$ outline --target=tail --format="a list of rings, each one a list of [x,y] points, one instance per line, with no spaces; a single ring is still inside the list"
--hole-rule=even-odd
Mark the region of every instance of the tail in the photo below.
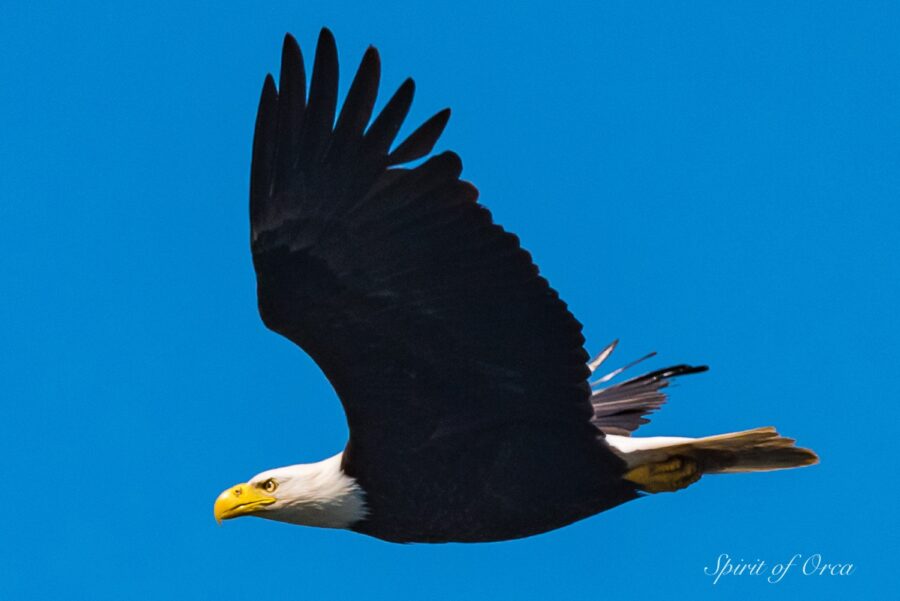
[[[607,435],[606,440],[612,450],[626,462],[629,471],[626,478],[640,484],[651,493],[680,489],[696,481],[702,474],[739,473],[777,470],[808,466],[818,463],[819,457],[811,450],[795,446],[795,440],[780,436],[773,426],[700,438],[664,437],[634,437]]]
[[[773,426],[700,438],[666,437],[629,437],[609,435],[605,438],[615,452],[627,462],[629,469],[645,464],[664,462],[676,456],[693,460],[703,474],[734,473],[767,471],[807,466],[818,463],[818,456],[811,450],[796,446],[793,439],[780,436]]]
[[[707,371],[707,366],[678,365],[654,371],[605,388],[601,387],[627,369],[656,354],[652,353],[591,382],[591,401],[594,408],[593,424],[602,432],[609,448],[627,463],[625,478],[638,484],[647,492],[677,491],[695,482],[704,474],[754,472],[802,467],[818,463],[818,457],[813,451],[795,446],[795,440],[780,436],[773,426],[700,438],[668,437],[630,437],[631,433],[649,421],[646,416],[660,408],[666,401],[664,390],[675,377]],[[588,366],[593,374],[608,359],[617,345],[615,340],[589,362]]]

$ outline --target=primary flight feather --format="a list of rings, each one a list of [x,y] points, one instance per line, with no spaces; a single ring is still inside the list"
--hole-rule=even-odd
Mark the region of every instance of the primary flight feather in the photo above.
[[[338,59],[333,35],[321,30],[307,94],[304,61],[294,37],[285,37],[279,85],[265,77],[254,134],[250,189],[251,244],[263,323],[309,352],[331,382],[345,409],[351,435],[343,452],[321,462],[269,470],[223,492],[213,507],[217,520],[250,515],[299,524],[348,529],[395,542],[491,541],[523,537],[555,529],[648,493],[678,490],[696,481],[702,474],[777,469],[813,464],[817,456],[767,428],[697,439],[668,437],[634,438],[629,436],[666,398],[662,391],[673,377],[703,371],[707,368],[677,365],[603,388],[610,378],[588,379],[611,354],[615,343],[589,362],[580,326],[513,235],[493,223],[490,212],[478,203],[476,187],[460,179],[462,162],[452,151],[438,154],[411,168],[400,167],[430,154],[449,118],[449,109],[438,112],[399,144],[396,139],[413,99],[414,83],[408,78],[372,120],[380,76],[380,58],[374,47],[367,50],[338,113]]]

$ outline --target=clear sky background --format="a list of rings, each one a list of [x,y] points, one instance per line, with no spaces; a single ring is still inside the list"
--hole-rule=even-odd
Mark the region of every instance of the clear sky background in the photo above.
[[[0,597],[7,599],[520,599],[713,598],[850,599],[897,595],[898,262],[900,214],[900,10],[895,2],[754,2],[422,3],[323,2],[157,2],[126,8],[115,2],[6,2],[0,20],[0,453],[3,487],[0,504]],[[342,94],[367,44],[380,48],[384,67],[381,104],[407,74],[419,86],[407,130],[446,105],[455,111],[438,149],[454,149],[498,221],[517,233],[584,326],[590,352],[621,337],[614,364],[659,350],[651,368],[684,361],[710,364],[710,373],[683,379],[643,434],[702,435],[771,424],[821,453],[821,466],[791,472],[708,478],[685,492],[642,499],[556,532],[522,541],[482,545],[397,546],[350,533],[301,528],[249,518],[216,526],[211,505],[219,491],[266,468],[324,458],[340,450],[348,433],[330,384],[303,352],[264,328],[258,317],[248,243],[247,205],[251,134],[263,76],[278,69],[282,34],[293,31],[309,59],[322,25],[334,29],[342,62]],[[702,571],[721,555],[773,565],[799,553],[857,566],[851,577],[802,577],[796,568],[778,585],[750,576],[713,581]]]

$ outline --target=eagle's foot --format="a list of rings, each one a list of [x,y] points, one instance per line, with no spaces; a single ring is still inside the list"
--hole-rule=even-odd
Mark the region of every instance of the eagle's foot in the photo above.
[[[686,457],[674,457],[665,461],[641,465],[632,469],[625,474],[624,478],[639,485],[644,490],[649,493],[672,492],[683,489],[699,480],[702,474],[694,460]]]

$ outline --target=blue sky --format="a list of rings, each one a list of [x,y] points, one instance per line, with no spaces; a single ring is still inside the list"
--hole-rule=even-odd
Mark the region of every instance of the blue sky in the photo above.
[[[900,119],[900,8],[888,2],[609,3],[483,6],[481,2],[418,4],[383,1],[371,6],[345,2],[183,3],[15,3],[4,6],[0,29],[0,282],[1,453],[4,478],[0,597],[88,599],[567,598],[860,598],[896,594],[896,446],[897,396]],[[323,24],[335,32],[343,65],[342,91],[368,43],[381,49],[387,88],[412,74],[419,87],[407,130],[445,105],[455,111],[438,149],[454,149],[498,221],[517,233],[584,325],[590,351],[620,337],[619,362],[657,349],[663,362],[708,362],[711,372],[682,380],[644,434],[701,435],[771,424],[821,453],[821,466],[787,473],[707,478],[686,492],[643,499],[545,536],[493,545],[396,546],[357,535],[244,519],[216,526],[210,509],[217,492],[268,467],[321,459],[341,449],[347,430],[335,395],[310,358],[264,328],[256,312],[246,209],[252,124],[263,75],[277,70],[282,35],[292,31],[308,55]],[[722,554],[774,564],[799,553],[857,566],[849,578],[787,575],[779,585],[748,576],[712,582],[702,571]]]

